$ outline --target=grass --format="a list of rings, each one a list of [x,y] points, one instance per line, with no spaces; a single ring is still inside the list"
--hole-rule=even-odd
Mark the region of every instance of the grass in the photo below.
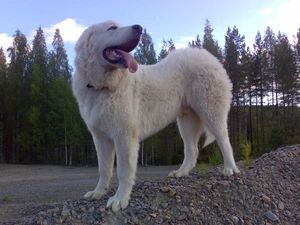
[[[252,162],[253,158],[251,156],[251,151],[252,147],[250,142],[249,141],[245,141],[245,142],[241,144],[242,153],[244,161],[244,166],[246,166],[250,164]]]
[[[199,171],[201,172],[205,172],[206,171],[210,169],[208,168],[212,167],[207,163],[200,163],[199,167]]]
[[[217,166],[223,163],[223,157],[221,151],[218,149],[214,149],[212,154],[209,157],[209,161],[211,165],[216,166]]]

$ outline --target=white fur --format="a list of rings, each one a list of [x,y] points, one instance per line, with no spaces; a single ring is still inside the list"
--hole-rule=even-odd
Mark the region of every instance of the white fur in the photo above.
[[[102,55],[103,49],[122,42],[130,36],[132,27],[124,27],[113,21],[109,21],[93,25],[83,32],[76,46],[76,71],[73,82],[73,92],[78,102],[81,114],[89,130],[92,134],[97,152],[100,177],[98,184],[94,191],[86,192],[85,199],[99,199],[107,192],[112,175],[115,152],[117,156],[117,170],[119,181],[119,186],[115,195],[109,199],[107,205],[116,211],[127,207],[134,181],[138,156],[139,142],[165,127],[177,118],[179,129],[184,142],[184,148],[185,158],[179,170],[170,173],[169,177],[179,177],[186,176],[196,164],[198,153],[197,143],[201,134],[206,133],[207,137],[206,146],[216,139],[222,151],[224,159],[224,174],[229,175],[240,172],[236,166],[228,136],[227,123],[227,117],[230,106],[232,84],[220,62],[204,49],[185,48],[173,51],[163,60],[155,65],[147,66],[139,65],[137,73],[131,73],[125,68],[121,68],[106,61]],[[117,30],[107,30],[112,25],[118,26]],[[86,88],[87,83],[95,88]]]

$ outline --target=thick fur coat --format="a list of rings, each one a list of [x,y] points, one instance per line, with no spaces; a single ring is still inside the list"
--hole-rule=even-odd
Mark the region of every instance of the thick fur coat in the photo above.
[[[115,195],[109,199],[107,205],[116,211],[127,207],[135,176],[138,156],[139,142],[165,127],[177,118],[178,125],[184,144],[184,161],[178,170],[171,172],[168,176],[175,177],[187,176],[196,163],[198,152],[197,144],[202,133],[206,133],[206,146],[216,139],[224,156],[224,174],[229,175],[240,172],[236,166],[228,136],[227,118],[230,107],[232,85],[222,65],[217,59],[204,49],[187,48],[172,51],[167,57],[157,64],[148,66],[138,65],[129,53],[138,43],[142,30],[139,25],[124,27],[113,21],[107,21],[103,23],[93,25],[83,32],[76,45],[76,56],[75,60],[76,70],[73,82],[73,91],[78,103],[81,115],[93,137],[97,153],[100,178],[97,186],[94,191],[86,192],[85,199],[99,199],[107,192],[112,175],[115,155],[117,156],[117,170],[119,181],[119,186]]]

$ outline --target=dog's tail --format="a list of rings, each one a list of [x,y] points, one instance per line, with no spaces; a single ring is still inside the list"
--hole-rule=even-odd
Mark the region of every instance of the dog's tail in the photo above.
[[[206,127],[202,128],[204,129],[204,131],[206,138],[205,142],[202,148],[206,147],[207,146],[212,143],[215,139],[215,137]]]

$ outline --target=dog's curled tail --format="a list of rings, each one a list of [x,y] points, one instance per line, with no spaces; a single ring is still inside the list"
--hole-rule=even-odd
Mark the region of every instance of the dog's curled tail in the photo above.
[[[206,138],[205,142],[202,148],[206,147],[207,146],[212,143],[215,139],[215,136],[205,127],[204,126],[204,131]]]

